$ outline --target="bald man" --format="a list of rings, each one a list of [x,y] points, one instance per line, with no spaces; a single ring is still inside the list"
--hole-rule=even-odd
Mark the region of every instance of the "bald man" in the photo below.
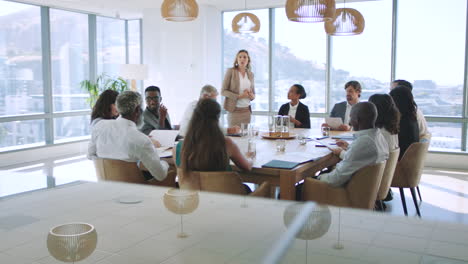
[[[350,115],[350,123],[355,130],[353,142],[348,146],[344,146],[339,148],[333,149],[333,153],[342,159],[336,166],[334,170],[327,174],[320,175],[318,179],[326,182],[332,186],[337,187],[344,186],[351,178],[354,173],[365,166],[376,164],[387,160],[389,155],[387,142],[381,133],[379,129],[375,127],[375,123],[377,116],[377,110],[374,104],[367,102],[361,102],[353,106]],[[344,154],[343,148],[348,148]]]

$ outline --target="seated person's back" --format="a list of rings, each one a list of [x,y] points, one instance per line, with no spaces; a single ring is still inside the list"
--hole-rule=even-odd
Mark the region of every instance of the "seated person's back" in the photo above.
[[[352,109],[350,116],[350,122],[355,130],[355,140],[349,145],[348,149],[344,155],[340,155],[343,149],[333,149],[334,154],[339,155],[342,160],[337,164],[335,169],[329,173],[320,175],[319,179],[326,182],[335,187],[339,187],[344,185],[351,179],[352,175],[360,169],[366,166],[371,165],[385,161],[388,157],[389,152],[387,143],[385,139],[378,128],[375,128],[375,121],[377,117],[377,109],[372,103],[366,102],[356,104]]]
[[[121,160],[129,162],[134,162],[141,161],[155,179],[162,180],[166,177],[168,165],[165,161],[160,161],[159,156],[151,140],[137,129],[137,123],[141,122],[141,97],[137,92],[126,91],[117,97],[117,108],[121,116],[115,120],[104,120],[98,123],[93,127],[91,139],[88,148],[88,158],[92,159],[99,158]]]

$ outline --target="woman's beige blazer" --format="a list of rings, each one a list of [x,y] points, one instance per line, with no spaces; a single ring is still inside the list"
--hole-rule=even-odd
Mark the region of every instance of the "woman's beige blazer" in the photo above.
[[[229,68],[226,72],[223,83],[221,95],[226,97],[224,103],[224,109],[230,112],[232,112],[235,110],[239,94],[240,85],[240,81],[238,72],[236,68]],[[248,70],[247,75],[251,83],[251,87],[250,88],[255,95],[254,82],[254,76],[252,72]]]

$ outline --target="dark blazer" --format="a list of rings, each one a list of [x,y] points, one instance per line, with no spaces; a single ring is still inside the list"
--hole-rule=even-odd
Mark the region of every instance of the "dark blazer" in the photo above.
[[[418,125],[417,120],[412,120],[408,117],[406,116],[402,116],[400,120],[400,131],[398,135],[399,145],[400,149],[399,160],[400,160],[405,152],[409,147],[412,143],[419,142],[419,129]]]
[[[309,110],[307,106],[300,102],[297,108],[296,114],[294,118],[303,124],[300,126],[296,126],[295,124],[295,128],[310,128],[310,114]],[[281,105],[278,115],[288,115],[290,105],[291,104],[288,103]]]
[[[335,104],[330,114],[330,117],[341,117],[343,124],[345,120],[346,106],[347,108],[347,101],[345,101]]]

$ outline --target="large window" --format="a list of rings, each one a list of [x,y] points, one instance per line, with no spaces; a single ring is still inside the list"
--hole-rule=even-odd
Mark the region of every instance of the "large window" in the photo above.
[[[0,1],[0,116],[24,115],[44,112],[42,68],[41,23],[40,8],[35,6],[28,5],[4,1]]]
[[[463,106],[463,94],[466,29],[467,0],[452,0],[447,4],[440,5],[441,1],[431,0],[412,0],[410,1],[399,1],[398,8],[396,74],[396,79],[406,79],[412,82],[414,87],[413,92],[416,101],[425,115],[442,116],[462,116]]]
[[[372,94],[379,93],[387,93],[390,88],[391,57],[392,31],[392,0],[383,0],[379,1],[371,1],[347,3],[345,8],[353,8],[359,11],[365,17],[365,28],[362,34],[355,36],[336,36],[332,37],[332,57],[331,80],[331,101],[330,110],[336,102],[345,101],[345,92],[344,87],[345,83],[351,80],[356,80],[361,83],[362,89],[361,100],[367,100]],[[343,4],[337,4],[337,8],[342,8]]]
[[[104,73],[113,77],[118,76],[119,72],[119,64],[126,64],[125,31],[125,21],[117,19],[102,17],[97,17],[97,59],[98,73],[100,74]]]
[[[79,83],[84,80],[89,78],[89,56],[88,23],[88,15],[59,10],[51,9],[50,12],[51,44],[52,84],[54,107],[54,112],[89,109],[89,105],[86,103],[87,93],[81,88]]]
[[[269,46],[269,15],[268,9],[263,9],[261,10],[253,10],[249,11],[257,16],[260,20],[262,24],[259,32],[254,34],[245,34],[233,33],[231,23],[233,19],[239,12],[225,12],[223,19],[223,27],[224,31],[223,38],[224,47],[223,54],[223,74],[228,68],[233,67],[233,65],[236,55],[239,50],[244,49],[248,51],[251,59],[252,72],[254,73],[256,98],[252,103],[252,107],[254,111],[269,111],[269,74],[268,70]]]
[[[73,141],[87,139],[90,133],[90,106],[86,100],[90,94],[80,86],[80,82],[104,72],[111,77],[117,77],[120,63],[140,63],[141,51],[140,20],[129,21],[55,9],[0,0],[0,152]],[[90,32],[96,32],[96,38],[90,39]],[[89,66],[97,65],[98,69]]]
[[[292,22],[287,19],[284,8],[278,8],[274,10],[274,39],[272,63],[272,72],[274,101],[273,102],[272,111],[278,111],[282,103],[288,102],[287,95],[289,89],[292,85],[297,83],[304,86],[307,96],[302,102],[308,106],[311,112],[320,113],[326,112],[325,102],[326,88],[326,34],[323,27],[323,23],[304,23]]]

